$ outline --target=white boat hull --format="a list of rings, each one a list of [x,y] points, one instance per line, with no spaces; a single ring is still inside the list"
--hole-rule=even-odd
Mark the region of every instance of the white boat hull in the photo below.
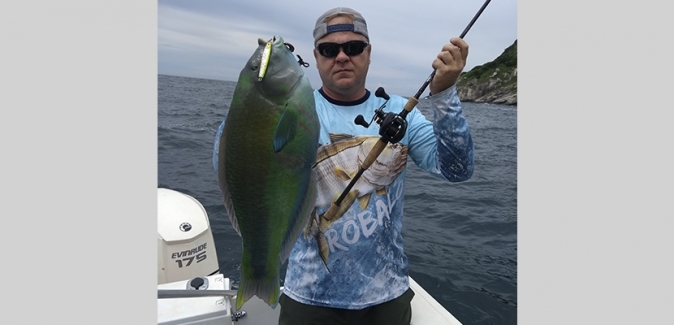
[[[208,296],[210,297],[187,298],[172,298],[158,299],[158,324],[167,325],[189,324],[194,325],[220,325],[224,324],[241,325],[277,325],[281,306],[279,305],[274,309],[268,306],[264,301],[257,297],[253,297],[244,304],[241,310],[246,313],[244,317],[234,320],[232,314],[238,312],[233,310],[235,296]],[[412,300],[412,318],[411,325],[462,325],[459,321],[422,288],[417,282],[410,278],[410,285],[415,294]],[[207,290],[230,290],[230,281],[221,274],[205,277],[209,283]],[[189,280],[159,285],[158,290],[186,290]]]

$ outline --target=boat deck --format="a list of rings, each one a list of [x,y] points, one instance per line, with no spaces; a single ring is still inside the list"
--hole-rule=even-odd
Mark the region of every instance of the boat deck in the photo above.
[[[209,324],[256,325],[277,325],[281,306],[279,305],[274,309],[270,308],[264,301],[257,297],[253,297],[244,304],[240,311],[245,312],[245,316],[237,320],[232,319],[230,306],[234,305],[235,297],[211,296],[196,298],[167,298],[158,300],[158,324],[165,325],[196,324],[205,325]],[[417,282],[410,278],[410,285],[415,294],[412,300],[412,318],[411,325],[462,325],[457,319],[422,288]],[[219,274],[208,277],[213,285],[208,289],[215,290],[229,290],[229,280]],[[159,290],[172,289],[184,289],[187,281],[182,281],[173,283],[159,285]]]

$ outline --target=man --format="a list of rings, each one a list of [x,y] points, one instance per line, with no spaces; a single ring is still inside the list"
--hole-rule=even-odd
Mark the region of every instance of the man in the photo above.
[[[409,324],[411,319],[411,300],[414,294],[409,287],[407,259],[403,250],[402,229],[404,181],[405,170],[382,191],[373,192],[364,209],[357,201],[323,233],[329,248],[329,258],[326,266],[321,258],[315,237],[300,236],[289,257],[281,304],[280,325],[315,324]],[[319,143],[331,144],[330,134],[365,135],[378,136],[379,126],[375,123],[368,128],[353,123],[356,116],[363,115],[368,122],[385,100],[373,95],[365,86],[372,48],[368,34],[366,21],[361,14],[350,8],[339,7],[327,11],[318,18],[313,34],[315,42],[314,55],[323,86],[313,92],[321,127]],[[469,47],[462,39],[454,38],[444,46],[431,66],[437,71],[429,86],[434,115],[433,122],[428,121],[416,108],[407,115],[408,127],[405,135],[399,143],[406,147],[408,154],[417,165],[435,176],[444,178],[451,182],[460,182],[471,178],[474,165],[473,144],[468,124],[463,115],[455,84],[466,62]],[[399,96],[391,96],[385,108],[386,112],[400,113],[407,100]],[[318,210],[318,214],[326,212],[326,207]]]

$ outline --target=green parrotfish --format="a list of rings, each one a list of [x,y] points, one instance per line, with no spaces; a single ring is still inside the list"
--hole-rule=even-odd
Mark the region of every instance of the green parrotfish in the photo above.
[[[241,277],[235,306],[238,309],[255,294],[273,308],[277,305],[280,292],[279,268],[287,258],[302,230],[307,225],[316,197],[316,183],[312,165],[316,161],[319,133],[319,124],[311,85],[292,53],[292,45],[285,43],[279,35],[269,41],[259,40],[259,45],[244,67],[240,74],[219,143],[218,160],[218,179],[226,210],[233,227],[242,238]]]

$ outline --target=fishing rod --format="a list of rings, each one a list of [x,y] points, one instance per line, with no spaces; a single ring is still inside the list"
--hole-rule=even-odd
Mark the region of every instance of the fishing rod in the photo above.
[[[398,114],[390,112],[384,114],[383,109],[390,98],[381,86],[375,91],[375,96],[385,99],[385,102],[376,110],[371,122],[367,123],[362,115],[357,116],[353,122],[367,128],[374,122],[380,125],[379,135],[382,137],[375,144],[355,175],[337,200],[333,202],[326,212],[320,216],[328,221],[332,221],[336,214],[342,202],[355,184],[361,176],[376,160],[388,143],[397,143],[404,137],[407,126],[406,115],[412,111],[417,104],[420,97],[432,80],[437,70],[434,70],[419,90],[414,97],[409,98],[402,111]],[[486,0],[459,37],[463,39],[467,33],[484,10],[491,0]]]
[[[486,1],[479,10],[464,30],[460,35],[459,38],[463,39],[467,33],[473,25],[477,19],[482,13],[491,0],[486,0]],[[417,101],[421,95],[425,90],[432,80],[437,70],[434,70],[427,79],[419,90],[414,97]],[[410,110],[418,103],[414,103],[414,105],[410,109]]]

